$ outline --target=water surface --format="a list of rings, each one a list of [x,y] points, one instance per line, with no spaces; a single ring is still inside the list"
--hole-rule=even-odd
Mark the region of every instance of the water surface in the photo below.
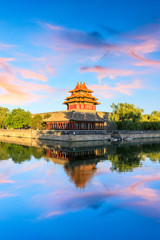
[[[66,143],[40,143],[37,147],[33,147],[10,143],[0,142],[0,215],[1,239],[97,239],[160,239],[160,141],[146,143],[136,143],[113,145],[109,145],[106,143],[98,143],[93,145],[89,143],[78,143],[70,145]]]

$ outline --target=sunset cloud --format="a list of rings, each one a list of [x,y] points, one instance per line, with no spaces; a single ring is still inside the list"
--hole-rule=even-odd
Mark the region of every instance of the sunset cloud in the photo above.
[[[54,75],[55,74],[55,70],[52,66],[48,65],[46,67],[49,73]]]
[[[135,63],[136,66],[144,66],[159,67],[160,65],[160,60],[156,60],[147,58],[146,56],[147,56],[151,53],[153,53],[160,50],[160,41],[157,39],[153,39],[151,36],[149,39],[145,40],[140,43],[139,44],[128,47],[128,54],[133,58],[137,59],[140,62]]]
[[[97,94],[98,95],[104,98],[109,99],[116,96],[119,93],[124,94],[129,96],[132,95],[134,90],[143,89],[144,87],[142,83],[138,78],[131,83],[116,83],[114,87],[108,86],[107,84],[101,85],[90,85],[89,88],[94,90]]]
[[[8,48],[14,46],[12,45],[0,43],[0,49],[3,49]]]
[[[64,52],[68,51],[72,51],[77,49],[81,50],[90,49],[103,49],[107,50],[115,48],[115,44],[110,43],[104,38],[102,36],[98,31],[90,32],[86,32],[75,29],[69,29],[62,26],[53,25],[49,23],[40,23],[40,25],[48,30],[48,39],[50,39],[52,48],[53,48],[59,51],[64,51]]]
[[[47,78],[46,78],[42,75],[36,73],[29,70],[18,68],[10,64],[14,59],[12,58],[0,58],[0,102],[3,104],[21,105],[30,103],[36,101],[37,101],[45,97],[46,97],[45,93],[50,93],[54,91],[54,88],[48,86],[48,85],[44,84],[40,84],[31,82],[27,82],[23,80],[24,79],[38,80],[43,81],[47,81]],[[20,78],[19,80],[19,75],[24,78],[21,80]],[[40,94],[35,93],[40,91]]]
[[[123,76],[127,76],[135,74],[135,72],[131,70],[127,70],[115,69],[104,67],[102,67],[97,65],[93,67],[81,67],[80,70],[81,73],[88,72],[93,72],[97,73],[99,82],[103,78],[109,77],[111,79],[115,79],[117,77]]]
[[[125,34],[117,34],[117,39],[113,42],[111,38],[110,41],[99,32],[98,31],[94,31],[90,33],[82,31],[75,29],[69,29],[62,26],[53,25],[49,23],[41,23],[41,26],[48,30],[48,37],[51,41],[51,46],[58,51],[75,53],[73,52],[77,49],[82,50],[78,53],[83,54],[90,56],[90,60],[97,61],[104,56],[108,55],[108,52],[112,52],[115,56],[120,55],[125,55],[129,57],[135,58],[145,65],[156,65],[160,62],[157,60],[145,58],[145,55],[155,52],[160,50],[160,44],[159,35],[157,35],[157,31],[154,30],[150,27],[147,35],[145,27],[141,29],[141,34],[136,34],[134,33],[129,35]],[[118,41],[120,35],[120,40],[123,39],[123,41]],[[93,50],[88,52],[87,50]],[[75,52],[77,55],[77,50]],[[139,66],[138,64],[135,65]],[[154,29],[158,28],[153,28]]]
[[[27,79],[31,79],[40,80],[44,82],[48,81],[46,80],[48,79],[44,76],[40,74],[38,74],[35,72],[25,69],[17,69],[17,70],[21,75],[23,78]]]

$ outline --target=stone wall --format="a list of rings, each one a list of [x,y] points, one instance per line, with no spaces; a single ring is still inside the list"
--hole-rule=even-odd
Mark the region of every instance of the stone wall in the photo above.
[[[108,132],[104,130],[99,130],[81,131],[75,130],[77,131],[71,130],[70,131],[64,130],[60,131],[48,130],[31,130],[33,129],[25,130],[19,130],[1,129],[0,132],[0,137],[11,137],[22,138],[47,140],[62,141],[102,141],[108,138],[110,138],[112,132]],[[160,138],[160,131],[120,131],[121,136],[124,138],[130,136],[131,136],[135,139],[152,138]]]

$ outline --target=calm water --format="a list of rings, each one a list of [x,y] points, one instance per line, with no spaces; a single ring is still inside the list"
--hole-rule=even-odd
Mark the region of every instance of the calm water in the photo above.
[[[143,239],[160,239],[160,143],[137,143],[114,145],[108,145],[102,143],[92,146],[87,143],[76,144],[71,146],[58,143],[41,143],[41,147],[30,147],[8,143],[0,142],[0,230],[1,239],[71,239]]]

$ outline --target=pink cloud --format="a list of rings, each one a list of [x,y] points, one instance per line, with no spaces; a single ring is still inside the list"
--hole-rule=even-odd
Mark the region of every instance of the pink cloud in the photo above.
[[[140,42],[136,44],[124,45],[121,50],[125,52],[127,54],[133,58],[137,59],[139,62],[134,64],[134,65],[139,66],[144,66],[159,67],[160,63],[160,61],[159,60],[149,59],[146,57],[145,56],[160,50],[160,40],[155,38],[155,37],[151,35],[152,36],[145,36],[140,38]]]
[[[48,41],[50,38],[50,42],[49,46],[57,50],[57,51],[84,54],[89,56],[92,61],[97,61],[101,58],[106,55],[106,53],[110,52],[114,53],[115,56],[120,55],[126,55],[129,57],[135,58],[141,62],[134,65],[141,66],[142,64],[150,66],[155,66],[159,65],[159,61],[155,60],[147,59],[144,55],[159,51],[160,47],[159,33],[156,29],[159,27],[159,23],[154,26],[148,28],[144,27],[141,30],[141,34],[133,33],[133,35],[126,36],[128,34],[121,35],[121,39],[123,36],[123,42],[118,43],[118,38],[117,40],[117,44],[110,42],[105,38],[98,32],[89,33],[74,29],[68,29],[64,27],[60,26],[53,25],[48,23],[40,24],[48,30]],[[102,72],[101,68],[101,72],[98,76],[100,79],[106,76],[113,78],[120,74],[120,76],[124,76],[122,70],[112,75],[112,72]],[[146,29],[149,31],[146,33]],[[76,51],[80,49],[80,52]]]
[[[0,184],[3,183],[14,183],[15,181],[4,179],[2,180],[1,178],[0,183]]]
[[[48,65],[46,67],[49,73],[54,75],[55,74],[55,70],[52,66]]]
[[[27,79],[31,79],[40,80],[44,82],[48,81],[46,80],[48,79],[44,76],[40,74],[38,74],[32,71],[25,69],[23,69],[17,68],[17,70],[21,75],[23,78]]]
[[[7,62],[15,60],[14,58],[0,58],[0,62]]]
[[[48,212],[50,213],[46,214],[45,218],[49,218],[55,216],[61,215],[65,213],[62,211],[51,211],[53,212]]]
[[[98,95],[104,98],[109,99],[116,96],[119,92],[120,93],[130,96],[133,92],[135,90],[139,89],[143,89],[144,87],[144,86],[140,80],[138,78],[131,83],[126,84],[118,83],[115,84],[115,87],[108,86],[107,84],[101,85],[90,85],[89,88],[95,90],[97,94]]]
[[[102,78],[110,77],[108,78],[113,79],[114,79],[119,76],[127,76],[135,74],[135,72],[131,70],[127,70],[115,69],[104,67],[99,66],[95,66],[90,68],[88,67],[82,67],[80,68],[80,72],[84,73],[85,72],[96,72],[96,74],[97,72],[99,83]]]
[[[12,47],[13,45],[6,44],[0,43],[0,49]]]
[[[62,26],[58,26],[47,23],[39,23],[42,27],[48,30],[47,38],[43,39],[43,43],[47,41],[47,46],[56,50],[64,53],[68,52],[73,53],[78,53],[82,54],[84,53],[87,54],[81,50],[98,50],[104,51],[115,48],[115,45],[108,42],[107,41],[107,40],[102,37],[100,33],[95,31],[96,32],[88,33],[90,32],[85,32],[75,29],[69,29]]]
[[[50,29],[57,31],[60,31],[65,29],[61,26],[58,26],[47,23],[46,23],[43,25]]]
[[[133,52],[132,51],[131,56],[137,59],[138,60],[140,60],[140,62],[134,64],[134,65],[139,66],[155,66],[159,67],[160,65],[160,61],[158,60],[150,60],[140,56]]]
[[[29,70],[26,70],[14,67],[9,62],[14,60],[11,58],[1,58],[0,61],[0,71],[1,69],[0,76],[0,90],[1,88],[0,99],[1,103],[6,104],[21,105],[39,100],[47,96],[44,93],[49,92],[53,92],[55,90],[52,88],[45,84],[36,84],[31,82],[27,82],[22,80],[17,79],[17,74],[20,73],[25,78],[32,78],[44,81],[46,81],[46,78],[41,75],[37,74],[36,73]],[[38,91],[43,93],[44,94],[36,94],[34,93]]]

